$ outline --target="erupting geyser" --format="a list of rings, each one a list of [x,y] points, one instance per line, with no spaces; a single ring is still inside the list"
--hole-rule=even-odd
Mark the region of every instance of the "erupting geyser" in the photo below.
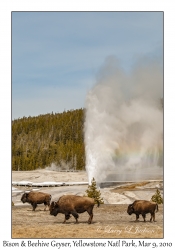
[[[126,74],[119,66],[115,58],[109,57],[106,61],[100,72],[97,83],[87,95],[85,107],[86,108],[85,125],[85,138],[86,168],[90,184],[93,176],[98,183],[106,181],[128,181],[160,178],[163,173],[163,109],[162,105],[163,95],[163,70],[160,64],[154,61],[150,61],[146,64],[140,61],[130,74]]]

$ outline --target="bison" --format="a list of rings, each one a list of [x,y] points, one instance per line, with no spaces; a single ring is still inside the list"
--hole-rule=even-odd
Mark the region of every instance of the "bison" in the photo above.
[[[41,192],[30,191],[29,193],[24,193],[21,198],[21,200],[23,203],[27,202],[32,205],[33,209],[34,212],[37,206],[37,204],[42,204],[43,202],[45,206],[44,210],[45,212],[47,205],[48,207],[50,206],[51,196],[50,194]]]
[[[78,213],[84,213],[86,210],[89,215],[88,223],[91,224],[93,217],[93,208],[95,204],[95,203],[94,199],[89,197],[85,197],[73,195],[62,195],[57,202],[52,202],[49,209],[51,215],[57,216],[58,213],[61,213],[65,215],[65,218],[63,222],[64,223],[70,218],[70,214],[72,214],[74,217],[76,221],[77,224],[78,222],[78,217],[79,217]],[[98,208],[100,204],[98,201]]]
[[[152,222],[152,218],[155,223],[155,212],[159,211],[158,210],[158,204],[154,202],[143,200],[137,200],[133,202],[133,203],[128,206],[127,213],[130,215],[134,213],[136,216],[136,221],[138,221],[139,217],[140,213],[141,214],[144,220],[144,222],[146,221],[145,218],[146,218],[146,214],[149,213],[151,214],[150,222],[151,220]]]

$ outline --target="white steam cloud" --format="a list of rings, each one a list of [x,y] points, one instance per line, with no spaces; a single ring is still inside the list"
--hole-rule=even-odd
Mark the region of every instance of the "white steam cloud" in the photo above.
[[[85,135],[86,168],[90,184],[93,176],[98,183],[105,181],[119,181],[145,179],[152,179],[161,177],[163,173],[163,109],[161,101],[163,97],[163,70],[159,63],[152,61],[146,62],[143,60],[138,63],[130,74],[126,74],[120,67],[115,57],[109,57],[106,60],[100,72],[97,83],[87,96],[85,105],[86,111],[84,131]]]

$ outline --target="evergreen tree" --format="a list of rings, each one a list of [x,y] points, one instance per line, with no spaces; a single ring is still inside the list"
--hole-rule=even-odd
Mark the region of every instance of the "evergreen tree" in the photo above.
[[[91,182],[91,185],[88,185],[88,189],[85,191],[88,197],[93,198],[94,198],[95,202],[97,203],[104,204],[103,198],[101,198],[101,194],[100,190],[97,190],[97,187],[96,182],[94,177]]]
[[[60,167],[61,162],[69,165],[70,169],[85,170],[85,151],[83,126],[84,124],[84,109],[79,109],[77,110],[71,110],[66,112],[60,113],[41,115],[34,117],[25,117],[18,119],[12,121],[12,170],[16,171],[33,170],[39,168],[44,168],[49,166],[53,163]]]
[[[152,196],[151,201],[156,202],[158,204],[163,204],[163,198],[162,198],[159,190],[157,189],[155,194]]]

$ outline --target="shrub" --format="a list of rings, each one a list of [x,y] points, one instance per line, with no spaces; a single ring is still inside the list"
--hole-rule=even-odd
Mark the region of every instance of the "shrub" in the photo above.
[[[101,198],[101,194],[100,190],[97,189],[97,187],[95,179],[93,178],[91,182],[91,185],[88,185],[88,189],[84,192],[86,192],[86,194],[85,196],[87,196],[91,198],[95,198],[94,199],[97,204],[99,202],[100,204],[104,204],[103,198]]]
[[[158,204],[163,204],[163,198],[162,198],[159,190],[157,189],[155,194],[152,196],[151,201],[156,202]]]

